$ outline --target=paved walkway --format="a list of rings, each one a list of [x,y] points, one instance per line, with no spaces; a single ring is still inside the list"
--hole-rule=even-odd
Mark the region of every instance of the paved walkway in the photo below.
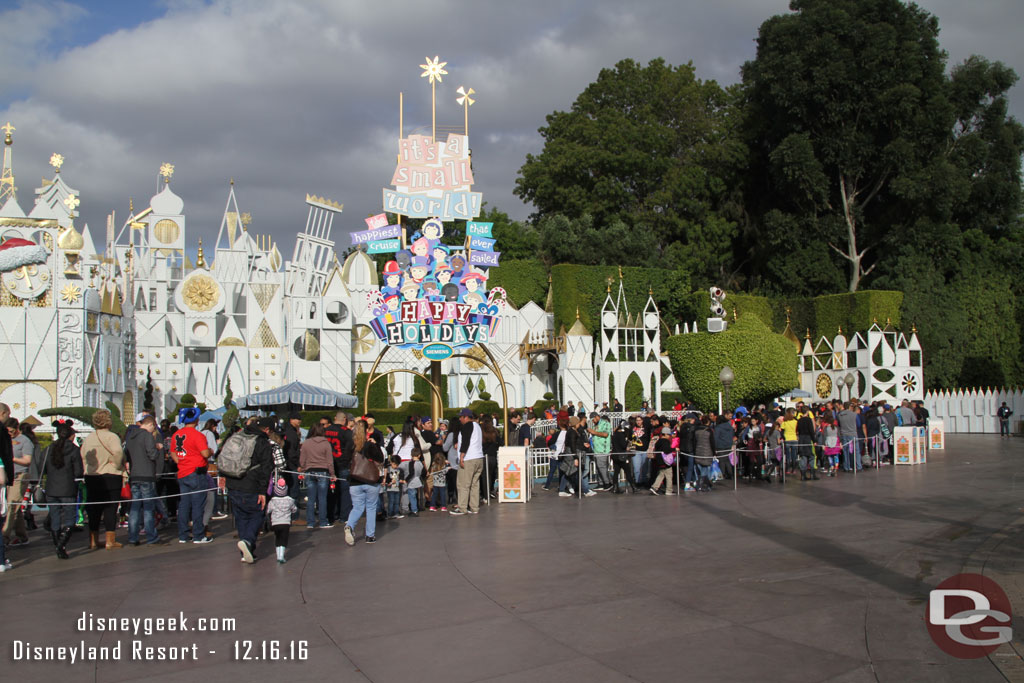
[[[262,539],[258,564],[242,565],[225,521],[212,545],[86,551],[84,533],[73,539],[72,560],[58,562],[38,531],[32,545],[10,551],[16,570],[0,576],[0,676],[9,681],[146,681],[322,680],[390,682],[565,681],[973,681],[1023,680],[1019,620],[1016,641],[983,660],[954,660],[934,646],[923,625],[927,591],[946,577],[964,570],[982,571],[1003,584],[1017,610],[1024,614],[1024,529],[1021,524],[1024,492],[1017,482],[1024,441],[952,435],[945,453],[934,453],[927,467],[895,468],[809,483],[761,484],[680,497],[602,495],[581,501],[539,491],[530,505],[497,505],[477,516],[453,517],[434,512],[382,526],[376,545],[344,546],[341,529],[294,532],[287,565],[275,563],[271,539]],[[156,633],[151,636],[76,630],[81,613],[132,618],[185,615],[194,627],[200,617],[235,618],[238,625],[231,633]],[[121,660],[67,664],[14,661],[13,639],[44,645],[121,646]],[[270,653],[276,640],[283,655],[292,654],[291,641],[308,641],[306,662],[234,661],[235,641],[253,641],[252,654]],[[198,662],[132,661],[132,639],[154,648],[196,644]]]

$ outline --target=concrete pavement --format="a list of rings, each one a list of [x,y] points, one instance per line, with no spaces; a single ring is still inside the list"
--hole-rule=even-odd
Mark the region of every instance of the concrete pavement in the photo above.
[[[71,561],[58,561],[40,531],[29,546],[8,551],[16,569],[0,576],[0,676],[17,681],[249,680],[434,681],[844,681],[1024,681],[1020,620],[1015,618],[1016,641],[979,660],[954,660],[931,643],[923,619],[928,591],[949,575],[975,570],[999,581],[1017,610],[1024,614],[1023,490],[1018,483],[1024,440],[952,435],[926,466],[892,468],[806,483],[753,484],[679,497],[601,495],[579,501],[539,490],[529,505],[495,505],[476,516],[453,517],[437,512],[378,525],[377,543],[346,546],[340,529],[310,531],[294,526],[287,565],[274,562],[272,537],[262,537],[255,566],[240,564],[228,521],[215,523],[216,540],[207,546],[173,545],[88,551],[84,532],[72,540]],[[148,636],[75,628],[84,611],[99,617],[143,618],[184,614],[193,629],[202,618],[235,618],[231,632],[158,632]],[[121,646],[120,661],[68,663],[14,661],[14,639],[40,646]],[[197,661],[132,661],[132,641],[151,647],[195,646]]]

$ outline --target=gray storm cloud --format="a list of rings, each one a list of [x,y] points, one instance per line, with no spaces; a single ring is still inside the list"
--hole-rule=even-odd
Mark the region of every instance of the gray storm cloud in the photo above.
[[[439,125],[462,126],[462,110],[455,102],[458,85],[474,87],[477,101],[469,113],[477,188],[488,202],[522,219],[531,210],[512,195],[516,173],[527,153],[541,150],[537,129],[551,110],[565,109],[600,70],[627,56],[644,62],[659,55],[674,65],[692,60],[701,78],[735,83],[741,63],[753,56],[758,25],[768,16],[788,10],[779,0],[685,1],[528,0],[514,3],[445,1],[352,3],[331,1],[217,0],[208,3],[170,2],[163,16],[64,51],[59,44],[67,23],[86,16],[87,7],[64,2],[27,3],[0,14],[0,106],[0,117],[15,124],[15,168],[21,204],[27,210],[52,151],[65,155],[65,180],[82,192],[82,216],[96,234],[112,209],[124,220],[130,195],[142,206],[158,188],[158,168],[164,160],[175,164],[174,189],[185,201],[191,237],[217,231],[230,177],[234,178],[241,209],[253,214],[252,230],[276,236],[286,254],[305,219],[303,200],[308,191],[346,204],[341,230],[360,230],[364,216],[380,211],[381,189],[390,180],[398,132],[398,92],[405,92],[405,131],[430,124],[430,87],[420,74],[424,57],[440,55],[449,73],[437,88]],[[949,0],[918,3],[939,17],[942,43],[954,64],[975,52],[1024,72],[1024,53],[1015,34],[1024,10],[1016,1],[956,4]],[[1014,111],[1024,102],[1015,90]],[[349,241],[336,233],[340,248]]]

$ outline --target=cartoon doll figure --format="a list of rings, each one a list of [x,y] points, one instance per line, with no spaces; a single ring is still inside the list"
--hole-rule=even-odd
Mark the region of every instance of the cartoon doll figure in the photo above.
[[[385,299],[390,295],[397,295],[400,291],[402,280],[402,271],[397,261],[391,260],[386,263],[383,270],[383,274],[385,281],[385,285],[381,288],[381,292]]]
[[[436,301],[441,299],[438,283],[433,277],[428,277],[423,280],[421,287],[422,298],[432,301]]]
[[[425,256],[414,256],[409,271],[409,279],[419,286],[430,271],[429,263]]]
[[[420,284],[410,279],[404,283],[401,289],[401,293],[403,301],[413,301],[419,298]]]
[[[452,272],[450,266],[443,264],[435,266],[434,275],[440,288],[443,290],[444,286],[450,282],[452,278]]]
[[[450,252],[450,246],[438,243],[433,246],[432,256],[435,270],[436,271],[439,266],[446,265],[448,256]]]
[[[442,221],[436,218],[431,218],[424,222],[421,228],[421,231],[424,238],[427,239],[431,247],[438,244],[444,232]]]
[[[422,237],[416,240],[412,243],[411,252],[412,250],[413,262],[418,257],[426,259],[430,256],[431,246],[429,242],[426,238]]]
[[[461,278],[460,282],[464,288],[466,294],[477,294],[482,300],[484,284],[486,281],[486,277],[480,273],[474,272],[470,272]]]
[[[483,303],[483,298],[479,292],[467,292],[463,297],[463,302],[471,306],[470,310],[475,311],[479,304]]]
[[[445,301],[448,302],[458,302],[460,295],[460,290],[459,286],[453,283],[450,283],[443,285],[441,290]]]
[[[385,303],[387,307],[389,313],[397,314],[400,304],[400,297],[396,294],[392,294],[385,297]],[[393,322],[393,320],[389,320],[389,322]]]
[[[461,253],[456,253],[450,257],[449,262],[452,272],[452,280],[457,283],[461,277],[466,266],[466,257]]]

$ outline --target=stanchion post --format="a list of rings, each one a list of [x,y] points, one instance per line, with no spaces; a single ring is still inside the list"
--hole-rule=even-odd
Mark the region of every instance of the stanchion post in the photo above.
[[[738,491],[738,473],[739,457],[736,450],[734,445],[732,452],[731,450],[730,456],[735,455],[736,462],[732,464],[734,483],[734,491]]]
[[[489,456],[485,456],[484,458],[485,462],[485,474],[484,472],[486,486],[485,487],[485,503],[490,506],[490,498],[491,492],[490,488],[489,467]]]

